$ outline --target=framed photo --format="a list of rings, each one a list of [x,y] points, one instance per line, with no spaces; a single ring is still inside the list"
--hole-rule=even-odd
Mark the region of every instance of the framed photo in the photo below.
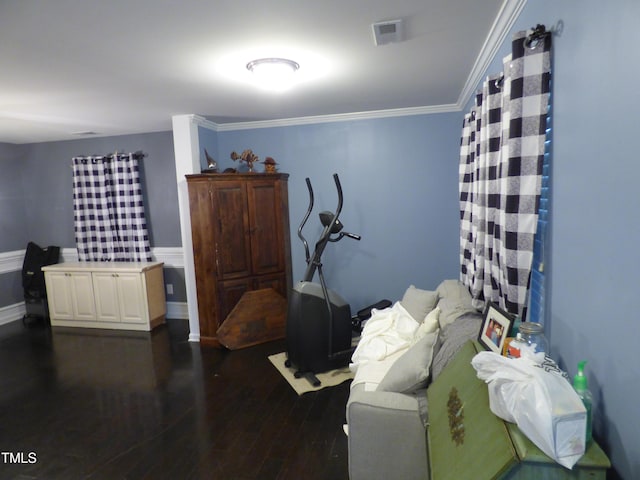
[[[485,308],[483,321],[478,340],[485,348],[499,354],[502,354],[505,340],[507,338],[514,321],[514,316],[504,311],[490,301]]]

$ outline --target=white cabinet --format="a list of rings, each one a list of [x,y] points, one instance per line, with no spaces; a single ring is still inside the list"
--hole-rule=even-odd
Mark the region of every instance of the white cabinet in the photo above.
[[[51,272],[46,279],[50,316],[61,320],[96,321],[96,314],[95,305],[93,301],[93,290],[91,273],[87,272]]]
[[[82,263],[64,263],[43,267],[45,278],[52,326],[69,326],[134,330],[149,330],[164,321],[166,306],[161,262],[111,263],[80,262]]]

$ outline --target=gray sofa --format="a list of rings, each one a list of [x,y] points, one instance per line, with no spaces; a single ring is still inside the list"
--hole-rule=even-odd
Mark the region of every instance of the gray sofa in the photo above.
[[[468,340],[477,338],[482,322],[482,314],[471,306],[471,298],[465,287],[455,280],[446,280],[433,292],[420,291],[424,297],[431,295],[431,299],[419,305],[408,297],[411,292],[407,290],[401,302],[417,321],[422,321],[424,312],[439,306],[439,331],[435,343],[425,349],[424,342],[418,342],[397,359],[375,391],[366,390],[363,384],[352,385],[346,409],[349,461],[349,475],[351,480],[395,480],[429,479],[429,469],[426,434],[428,411],[426,389],[429,383],[439,375],[458,351]],[[407,382],[397,381],[405,373],[411,379]],[[395,385],[399,388],[381,388],[383,383]],[[420,368],[427,364],[427,371],[421,375]],[[394,381],[386,382],[393,375]]]

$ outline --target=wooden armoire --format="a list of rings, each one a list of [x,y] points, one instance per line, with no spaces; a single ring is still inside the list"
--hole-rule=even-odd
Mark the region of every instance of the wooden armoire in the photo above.
[[[263,289],[272,288],[286,299],[292,281],[288,197],[288,174],[232,173],[228,174],[199,174],[186,176],[188,185],[201,343],[220,346],[216,332],[246,292]]]

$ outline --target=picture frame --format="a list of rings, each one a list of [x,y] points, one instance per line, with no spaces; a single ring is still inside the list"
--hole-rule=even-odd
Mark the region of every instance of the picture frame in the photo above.
[[[478,338],[479,343],[489,350],[499,354],[502,354],[505,341],[507,338],[515,320],[515,316],[508,313],[501,309],[494,302],[488,302],[485,308],[482,325]]]

